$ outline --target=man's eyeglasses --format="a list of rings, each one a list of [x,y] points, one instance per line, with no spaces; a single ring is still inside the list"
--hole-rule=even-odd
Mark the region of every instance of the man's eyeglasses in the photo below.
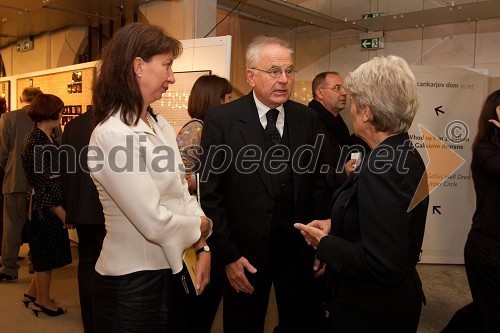
[[[323,87],[320,89],[329,89],[335,92],[339,92],[343,89],[345,90],[344,86],[340,85],[336,85],[332,87]]]
[[[293,78],[296,72],[296,70],[292,67],[290,67],[284,70],[281,68],[277,67],[274,67],[269,70],[264,70],[257,68],[253,68],[251,69],[267,73],[268,74],[272,77],[275,78],[282,76],[283,72],[284,71],[286,76],[289,78]]]

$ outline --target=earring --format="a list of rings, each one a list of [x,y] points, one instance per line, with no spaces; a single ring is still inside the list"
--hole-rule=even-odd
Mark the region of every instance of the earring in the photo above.
[[[136,74],[137,78],[141,78],[142,77],[142,73],[138,73],[140,74]]]

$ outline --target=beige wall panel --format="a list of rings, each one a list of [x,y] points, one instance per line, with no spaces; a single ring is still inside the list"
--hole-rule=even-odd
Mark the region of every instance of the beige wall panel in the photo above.
[[[453,1],[454,5],[464,4],[476,2],[480,2],[483,0],[456,0],[450,1],[446,0],[423,0],[424,6],[423,10],[424,9],[428,9],[437,8],[445,6],[450,6]],[[488,1],[490,0],[485,0]]]
[[[477,23],[476,55],[475,59],[477,63],[500,63],[500,19],[494,19],[490,20],[482,21]],[[500,76],[498,73],[494,76]]]
[[[246,49],[250,42],[257,36],[266,34],[266,29],[265,24],[246,19],[240,17],[237,24],[239,28],[238,29],[239,34],[233,40],[233,49],[232,54],[237,57],[236,60],[236,65],[235,72],[231,73],[232,83],[236,89],[245,94],[250,91],[250,87],[246,81],[245,68],[246,70],[245,57]]]
[[[24,52],[17,52],[14,44],[14,52],[15,52],[11,75],[14,75],[29,72],[37,71],[47,69],[50,63],[50,59],[48,59],[49,51],[48,47],[49,43],[50,33],[45,33],[34,38],[34,46],[33,50],[28,51]]]
[[[405,59],[407,63],[421,65],[422,43],[421,39],[422,35],[422,28],[414,28],[412,29],[394,31],[389,31],[385,33],[385,48],[377,50],[377,55],[397,55]]]
[[[283,28],[270,25],[265,25],[265,30],[264,35],[266,36],[273,37],[277,37],[284,40],[288,42],[293,49],[297,48],[296,47],[297,40],[296,39],[296,34],[295,29]]]
[[[360,40],[356,37],[347,37],[349,38],[335,39],[331,40],[330,45],[331,52],[330,55],[330,69],[339,72],[341,76],[346,76],[350,72],[357,68],[361,64],[369,60],[370,59],[370,55],[368,51],[361,51]]]
[[[332,2],[336,2],[335,1],[315,0],[297,0],[296,2],[298,5],[311,10],[322,13],[326,15],[331,15],[332,6]],[[288,1],[291,2],[293,1]]]
[[[149,23],[159,25],[165,28],[168,33],[178,39],[190,39],[192,36],[185,37],[184,24],[184,14],[180,15],[173,15],[173,13],[184,13],[184,5],[183,1],[170,1],[166,2],[160,1],[155,1],[139,6],[139,9],[147,19]]]
[[[319,73],[329,70],[330,62],[330,30],[321,29],[299,32],[298,31],[297,36],[295,52],[296,52],[295,61],[295,66],[298,71],[296,78],[292,99],[303,104],[308,104],[312,98],[311,89],[311,83],[313,78]]]
[[[371,6],[369,0],[354,0],[350,1],[333,1],[332,8],[330,16],[337,18],[342,20],[346,18],[350,20],[360,19],[362,14],[368,13],[372,12]]]
[[[70,54],[73,52],[68,51],[69,47],[65,44],[66,36],[66,32],[65,28],[60,30],[56,31],[50,33],[50,50],[49,54],[50,58],[50,64],[49,68],[53,68],[61,66],[70,65],[74,64],[74,60],[75,56]],[[71,57],[71,62],[64,64],[58,65],[61,54],[64,59]]]
[[[424,27],[424,35],[422,65],[455,66],[466,66],[473,65],[474,61],[475,27],[475,22],[468,22],[464,23],[459,23],[428,27]]]
[[[500,77],[491,77],[489,81],[489,93],[491,93],[499,89],[500,89]]]
[[[10,76],[14,75],[12,67],[13,67],[13,53],[16,52],[15,45],[16,44],[12,44],[7,47],[0,49],[0,53],[2,57],[2,61],[3,60],[6,73],[5,72],[6,76]]]
[[[378,0],[378,4],[377,9],[372,11],[377,12],[384,13],[387,15],[405,13],[410,12],[419,11],[423,9],[422,0],[407,0],[403,1],[399,0]]]

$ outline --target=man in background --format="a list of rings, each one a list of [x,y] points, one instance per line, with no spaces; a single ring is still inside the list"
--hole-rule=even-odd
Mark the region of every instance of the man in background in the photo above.
[[[328,201],[332,198],[333,192],[344,183],[348,175],[346,170],[352,170],[343,166],[346,162],[349,166],[354,163],[348,155],[352,150],[347,149],[354,144],[361,144],[364,149],[356,149],[356,151],[361,151],[363,155],[369,150],[368,146],[364,147],[364,141],[354,135],[349,135],[349,130],[340,113],[345,108],[347,99],[347,92],[344,88],[342,78],[338,72],[331,71],[319,73],[313,80],[312,87],[313,100],[307,105],[316,111],[319,121],[319,133],[324,135],[324,140],[320,157],[320,165],[328,165],[328,172],[325,173],[326,179],[325,191]]]
[[[17,280],[20,266],[16,263],[22,240],[22,231],[26,217],[27,182],[21,159],[21,150],[25,137],[34,128],[34,123],[28,115],[27,110],[30,103],[41,91],[37,88],[29,87],[24,89],[20,98],[20,103],[24,105],[21,109],[5,113],[0,119],[0,167],[4,169],[5,174],[2,186],[2,192],[4,196],[2,253],[2,271],[0,271],[0,282]]]
[[[77,231],[79,241],[78,246],[79,259],[78,268],[78,282],[82,321],[85,333],[93,332],[92,279],[96,262],[100,253],[106,232],[104,222],[103,208],[100,202],[97,190],[90,176],[87,165],[87,158],[88,146],[93,127],[93,111],[90,110],[70,121],[66,126],[62,138],[62,150],[67,151],[69,155],[61,154],[62,158],[63,195],[66,212],[66,224],[75,226]],[[67,157],[68,161],[63,160]]]

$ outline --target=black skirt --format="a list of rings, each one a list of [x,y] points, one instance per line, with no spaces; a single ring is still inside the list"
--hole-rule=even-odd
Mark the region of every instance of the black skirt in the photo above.
[[[31,220],[26,221],[32,261],[35,272],[40,272],[47,271],[65,266],[71,263],[72,259],[68,232],[63,223],[50,209],[46,208],[39,213],[34,211]]]

